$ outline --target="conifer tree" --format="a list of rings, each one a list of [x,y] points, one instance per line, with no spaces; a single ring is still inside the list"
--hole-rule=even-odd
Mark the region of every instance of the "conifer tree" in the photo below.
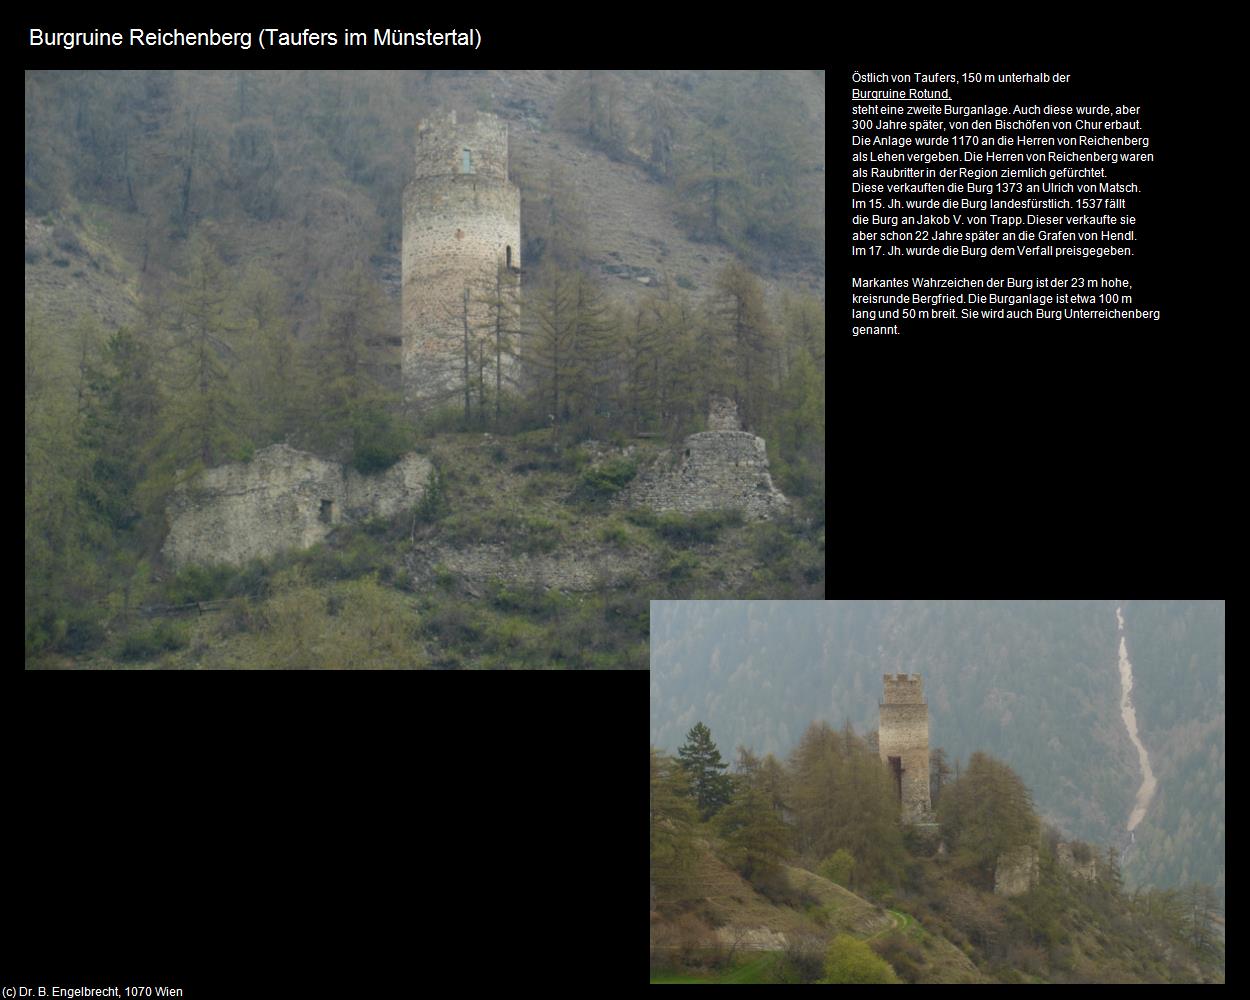
[[[790,831],[771,804],[767,793],[750,774],[741,774],[735,778],[735,792],[731,800],[718,814],[717,821],[734,866],[747,878],[775,871],[790,855]]]
[[[712,739],[709,728],[699,721],[688,733],[686,743],[678,750],[678,759],[688,774],[701,816],[705,821],[721,809],[730,799],[732,788],[731,780],[723,773],[729,765],[722,761],[719,751]]]
[[[166,457],[179,468],[208,467],[234,457],[241,447],[240,414],[231,371],[238,358],[234,344],[237,327],[227,309],[228,289],[225,269],[210,242],[198,233],[191,239],[189,272],[174,300],[170,321],[174,342],[168,356],[172,369],[170,380],[172,419]]]
[[[968,765],[956,781],[946,786],[938,813],[944,834],[963,860],[979,869],[988,884],[992,879],[998,856],[1012,848],[1037,842],[1039,825],[1028,788],[1009,766],[981,752],[972,754]]]
[[[308,406],[307,380],[301,377],[298,346],[290,318],[291,306],[286,293],[274,274],[254,264],[246,270],[239,283],[234,304],[238,314],[240,350],[239,380],[242,390],[249,435],[258,447],[285,439],[297,433],[303,421],[312,415]]]
[[[688,772],[673,759],[650,747],[650,878],[663,895],[678,896],[691,877],[695,856],[694,831],[699,819],[692,797]]]

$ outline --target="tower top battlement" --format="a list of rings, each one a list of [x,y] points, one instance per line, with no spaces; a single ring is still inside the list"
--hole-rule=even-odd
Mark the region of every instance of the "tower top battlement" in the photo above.
[[[920,674],[899,674],[883,674],[884,690],[883,704],[924,704],[923,682]]]

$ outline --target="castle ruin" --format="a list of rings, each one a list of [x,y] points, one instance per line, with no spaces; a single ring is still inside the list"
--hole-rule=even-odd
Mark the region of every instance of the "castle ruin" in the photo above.
[[[930,774],[928,717],[921,676],[917,674],[884,674],[884,699],[880,702],[879,749],[881,760],[887,765],[895,782],[904,821],[910,823],[926,822],[931,810],[929,779]]]
[[[1031,845],[1021,845],[1003,852],[998,856],[994,876],[994,892],[999,895],[1010,897],[1022,895],[1038,884],[1040,876],[1039,854],[1037,848]]]
[[[432,466],[427,457],[411,453],[383,472],[369,475],[282,444],[275,444],[257,451],[249,462],[237,462],[211,468],[177,487],[167,507],[170,529],[162,551],[165,558],[176,570],[192,564],[226,563],[240,566],[252,558],[266,558],[288,548],[305,548],[324,540],[337,524],[391,516],[420,502],[430,481]]]
[[[1087,845],[1073,842],[1059,842],[1056,847],[1056,860],[1060,867],[1079,877],[1091,882],[1097,880],[1097,858]]]
[[[785,512],[791,503],[772,483],[764,439],[741,429],[735,402],[713,395],[709,406],[708,431],[687,436],[679,448],[662,451],[651,467],[641,472],[619,495],[616,502],[623,505],[645,506],[658,511],[676,511],[684,513],[723,509],[739,510],[748,518],[760,520],[770,519]]]
[[[491,308],[482,300],[498,291],[499,298],[516,298],[521,263],[519,187],[508,179],[508,128],[496,115],[480,112],[460,121],[453,110],[446,117],[420,123],[417,134],[414,172],[403,196],[402,277],[402,370],[405,398],[420,403],[436,403],[453,398],[464,387],[466,324],[471,341],[491,328]],[[513,383],[511,356],[505,354],[499,367],[502,384]],[[495,382],[493,342],[486,354],[491,384]]]

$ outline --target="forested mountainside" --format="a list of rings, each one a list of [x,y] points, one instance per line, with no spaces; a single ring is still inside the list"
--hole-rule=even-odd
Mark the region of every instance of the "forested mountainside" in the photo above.
[[[716,732],[700,722],[691,726],[675,756],[651,748],[650,823],[650,958],[652,983],[1223,983],[1225,954],[1219,899],[1210,885],[1188,885],[1181,889],[1127,889],[1122,879],[1115,847],[1097,853],[1087,844],[1065,840],[1036,815],[1031,792],[1012,768],[981,750],[971,754],[958,777],[946,777],[928,823],[902,824],[895,781],[871,742],[846,725],[835,729],[824,720],[812,722],[785,760],[740,751],[722,757]]]
[[[25,164],[27,299],[57,320],[72,321],[83,308],[113,325],[138,314],[140,292],[150,295],[185,267],[185,238],[202,225],[228,267],[261,261],[290,295],[298,325],[316,320],[316,286],[357,263],[368,262],[381,284],[398,297],[402,191],[410,174],[417,122],[453,109],[491,111],[509,123],[511,174],[522,190],[524,255],[528,268],[550,254],[585,264],[617,293],[635,301],[667,280],[685,291],[705,293],[722,267],[738,258],[764,280],[771,300],[787,291],[824,296],[824,79],[820,73],[534,71],[366,72],[75,71],[26,73]]]
[[[359,583],[353,598],[402,616],[401,639],[424,645],[416,665],[503,667],[519,644],[526,666],[643,666],[647,620],[633,605],[655,598],[820,596],[823,592],[824,441],[823,72],[349,72],[66,71],[25,74],[26,650],[51,666],[220,665],[215,658],[272,665],[333,665],[355,648],[338,613],[344,583]],[[402,193],[412,173],[417,123],[453,112],[494,114],[507,125],[511,180],[521,189],[521,304],[489,330],[466,323],[457,393],[430,406],[406,405],[399,394]],[[383,525],[345,525],[312,552],[241,568],[175,574],[160,556],[170,495],[204,468],[243,461],[276,442],[367,472],[383,469],[414,449],[432,459],[437,479],[420,506]],[[765,439],[773,484],[790,499],[786,516],[761,524],[734,512],[618,510],[613,501],[656,460],[705,427],[711,395],[734,397],[746,428]],[[135,610],[237,601],[239,614],[205,623],[135,621]],[[285,593],[317,643],[276,641],[286,612],[267,603]],[[521,378],[501,392],[485,370],[500,353],[515,357]]]
[[[825,604],[772,602],[654,605],[652,621],[651,740],[671,753],[696,721],[708,723],[724,747],[745,745],[760,753],[787,755],[813,717],[850,722],[863,731],[876,729],[882,673],[920,673],[929,707],[931,746],[944,748],[952,762],[980,748],[1008,762],[1032,789],[1041,815],[1068,834],[1100,845],[1127,846],[1126,824],[1142,777],[1119,710],[1115,601],[1027,602],[948,601],[835,602]],[[1122,602],[1128,651],[1135,668],[1133,693],[1139,729],[1160,785],[1123,859],[1126,877],[1133,884],[1168,886],[1195,880],[1224,886],[1224,605],[1220,602]]]
[[[1225,812],[1225,602],[1142,602],[1125,602],[1126,641],[1134,673],[1133,695],[1140,729],[1148,746],[1159,783],[1155,797],[1135,833],[1134,847],[1125,857],[1126,875],[1140,884],[1171,885],[1198,879],[1215,882],[1219,893],[1224,894]]]

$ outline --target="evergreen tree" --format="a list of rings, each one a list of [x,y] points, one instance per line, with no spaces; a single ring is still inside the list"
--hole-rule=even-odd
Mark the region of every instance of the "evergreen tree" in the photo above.
[[[88,504],[83,485],[90,477],[94,453],[84,446],[81,414],[73,396],[61,390],[62,376],[77,378],[76,362],[72,367],[54,352],[50,336],[52,328],[38,313],[27,312],[24,342],[24,473],[25,525],[24,542],[25,652],[28,657],[50,646],[76,651],[102,640],[101,611],[95,604],[102,572],[99,550],[108,544],[108,529]]]
[[[745,173],[734,142],[724,121],[718,118],[702,125],[693,135],[678,160],[676,180],[676,215],[694,239],[710,242],[731,242],[740,230],[740,218],[747,189]]]
[[[554,435],[571,419],[570,395],[584,399],[572,385],[586,362],[576,354],[582,331],[581,301],[581,278],[578,274],[547,262],[540,269],[526,301],[525,319],[526,331],[522,339],[522,355],[526,369],[532,379],[538,405],[547,412]]]
[[[515,379],[504,374],[510,360],[517,355],[520,332],[520,309],[517,276],[506,264],[501,262],[487,280],[479,285],[475,301],[484,314],[483,337],[478,346],[491,361],[481,370],[494,373],[493,402],[494,421],[497,427],[500,421],[502,400],[505,390],[516,389]]]
[[[849,726],[837,734],[824,722],[811,724],[790,759],[790,803],[799,852],[813,864],[844,847],[857,861],[856,882],[895,881],[901,871],[905,855],[898,817],[898,806],[888,771]]]
[[[681,765],[688,773],[702,819],[707,821],[728,802],[732,793],[732,783],[724,773],[729,765],[722,761],[720,753],[711,737],[710,730],[700,721],[688,732],[686,742],[678,751],[678,758]]]
[[[690,880],[696,855],[694,833],[698,817],[692,798],[688,772],[671,758],[650,747],[650,877],[662,895],[672,897],[680,894]]]
[[[173,370],[170,378],[172,421],[166,455],[178,468],[209,467],[237,456],[243,444],[239,431],[241,420],[231,369],[239,357],[233,345],[237,329],[227,310],[228,290],[226,273],[217,254],[206,238],[196,233],[191,242],[189,272],[174,300],[171,321],[174,343],[169,356]]]
[[[124,328],[112,335],[104,347],[101,365],[89,373],[87,393],[84,399],[82,430],[84,445],[92,456],[90,476],[82,483],[82,490],[91,508],[114,533],[128,533],[139,519],[138,488],[146,475],[150,446],[156,431],[161,396],[156,380],[151,349],[132,332]]]
[[[322,316],[315,335],[306,352],[305,365],[319,412],[313,440],[322,451],[350,451],[352,464],[359,472],[374,472],[392,465],[410,445],[410,435],[391,417],[391,398],[378,381],[385,362],[383,351],[385,325],[381,295],[376,283],[362,266],[356,265],[332,282],[323,293],[321,307]]]
[[[1119,862],[1119,853],[1114,845],[1108,845],[1098,867],[1098,880],[1114,895],[1119,895],[1123,887],[1123,877]]]
[[[259,447],[295,436],[304,422],[312,415],[306,377],[300,372],[298,344],[294,335],[289,298],[276,276],[262,267],[254,265],[246,270],[239,283],[234,304],[238,314],[240,353],[239,379],[245,404],[248,435]]]
[[[618,367],[617,348],[619,337],[619,315],[609,307],[601,286],[584,273],[578,273],[573,283],[572,320],[573,324],[569,374],[565,395],[568,418],[576,435],[580,437],[600,433],[610,418],[616,395],[616,379]]]
[[[956,780],[945,787],[938,815],[946,838],[963,862],[977,869],[986,885],[991,884],[998,857],[1008,849],[1037,842],[1040,828],[1029,790],[1010,767],[984,753],[978,752],[973,754],[966,769]]]
[[[774,872],[790,855],[790,831],[773,807],[768,794],[750,775],[744,773],[736,777],[734,796],[717,816],[720,831],[725,840],[732,864],[744,877],[749,878]]]
[[[720,342],[727,350],[731,379],[730,386],[745,427],[762,427],[771,415],[768,406],[773,395],[772,386],[773,360],[775,356],[775,337],[764,304],[762,287],[758,279],[740,263],[730,263],[718,274],[714,304],[714,321],[722,327]]]

